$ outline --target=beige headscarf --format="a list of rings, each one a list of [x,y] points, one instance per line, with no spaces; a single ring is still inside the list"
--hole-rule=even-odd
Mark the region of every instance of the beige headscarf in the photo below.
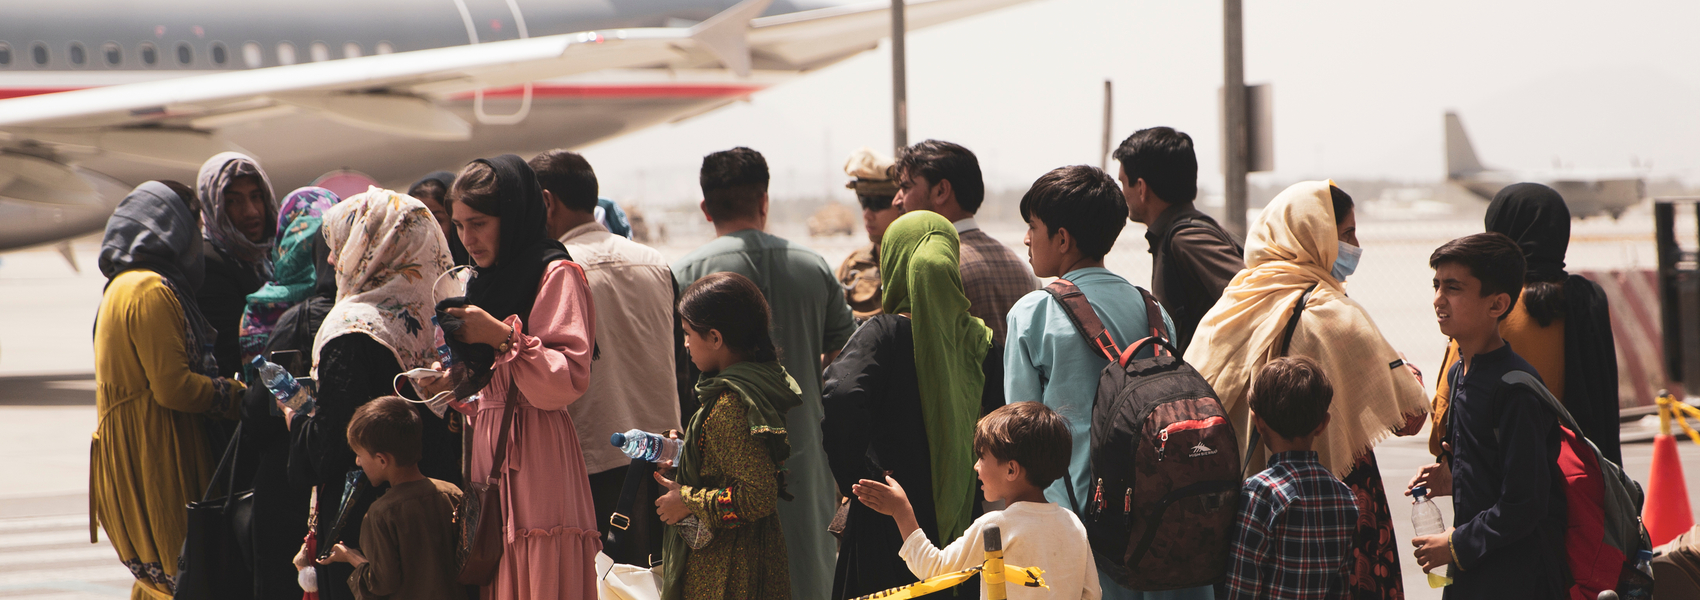
[[[312,359],[316,371],[324,344],[337,337],[350,332],[365,333],[393,352],[402,370],[429,366],[437,357],[434,344],[434,330],[430,320],[435,310],[434,288],[440,275],[452,266],[447,243],[432,214],[420,201],[393,191],[370,187],[367,192],[352,196],[323,213],[323,234],[335,264],[337,287],[336,305],[328,312],[314,342]]]
[[[1347,476],[1356,459],[1405,423],[1407,415],[1427,413],[1426,393],[1362,307],[1346,295],[1343,286],[1330,273],[1338,251],[1338,235],[1327,181],[1310,181],[1292,185],[1269,203],[1248,232],[1245,268],[1229,284],[1218,303],[1204,316],[1185,358],[1210,382],[1233,421],[1244,457],[1252,430],[1248,405],[1249,387],[1258,370],[1281,351],[1277,346],[1291,316],[1293,306],[1311,285],[1316,285],[1294,335],[1289,354],[1315,358],[1333,384],[1332,421],[1315,442],[1320,461],[1341,479]],[[1252,469],[1262,469],[1262,448],[1253,448]]]

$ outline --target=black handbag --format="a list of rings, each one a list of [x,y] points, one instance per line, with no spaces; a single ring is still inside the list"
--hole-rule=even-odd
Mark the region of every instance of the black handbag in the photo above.
[[[240,424],[228,445],[201,500],[187,504],[187,532],[178,559],[174,598],[200,600],[242,597],[253,593],[251,565],[251,531],[253,508],[253,489],[236,491],[238,449],[242,430]]]

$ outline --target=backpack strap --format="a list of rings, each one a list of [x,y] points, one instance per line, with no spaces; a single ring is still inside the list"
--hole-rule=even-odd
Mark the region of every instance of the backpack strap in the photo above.
[[[1061,305],[1072,323],[1091,347],[1093,352],[1105,357],[1112,362],[1117,360],[1121,352],[1083,293],[1077,286],[1068,280],[1059,278],[1046,286],[1045,290]]]
[[[1311,284],[1296,302],[1291,311],[1291,316],[1284,330],[1282,335],[1280,356],[1284,357],[1290,354],[1291,343],[1301,316],[1305,312],[1307,304],[1318,284]],[[1249,442],[1242,463],[1242,475],[1249,469],[1254,450],[1260,442],[1261,434],[1256,428],[1252,427],[1250,433]]]

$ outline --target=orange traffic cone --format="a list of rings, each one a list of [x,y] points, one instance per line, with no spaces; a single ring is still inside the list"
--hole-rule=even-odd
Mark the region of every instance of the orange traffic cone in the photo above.
[[[1693,519],[1675,438],[1667,433],[1655,435],[1653,454],[1643,515],[1643,520],[1654,546],[1661,545],[1692,528]]]

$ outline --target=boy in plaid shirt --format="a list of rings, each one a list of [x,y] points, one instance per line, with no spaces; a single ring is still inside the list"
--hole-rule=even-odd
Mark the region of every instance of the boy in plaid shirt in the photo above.
[[[1328,423],[1333,390],[1317,363],[1303,356],[1276,359],[1265,365],[1256,376],[1249,402],[1260,438],[1270,452],[1268,467],[1243,483],[1226,586],[1229,598],[1290,599],[1345,598],[1358,512],[1351,490],[1320,464],[1311,444]]]

